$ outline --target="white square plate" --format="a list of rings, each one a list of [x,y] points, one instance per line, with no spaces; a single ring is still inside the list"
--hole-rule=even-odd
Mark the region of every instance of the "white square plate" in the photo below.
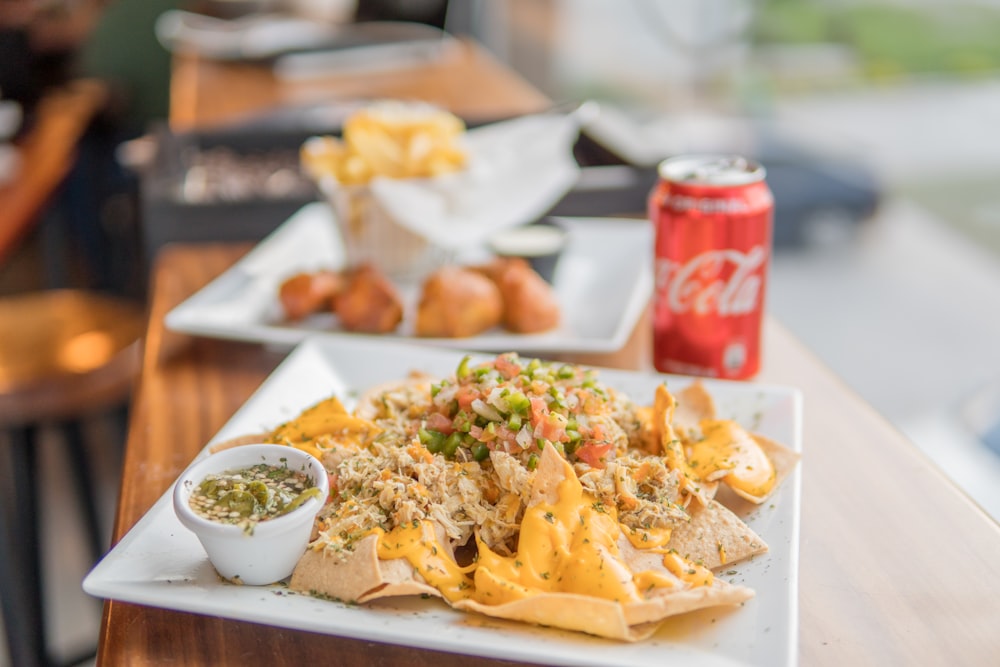
[[[739,608],[717,607],[668,619],[651,639],[631,645],[569,632],[503,621],[455,611],[439,600],[401,598],[358,607],[289,593],[281,585],[262,587],[229,585],[219,580],[195,536],[182,527],[172,511],[169,490],[84,580],[84,589],[93,596],[327,634],[473,655],[550,664],[595,665],[792,665],[796,662],[798,627],[797,600],[800,476],[796,470],[768,502],[743,518],[769,543],[770,552],[717,574],[725,579],[753,587],[757,595]],[[441,376],[454,372],[462,353],[368,339],[312,338],[295,349],[221,430],[212,442],[271,428],[321,399],[337,393],[349,407],[358,393],[375,384],[403,377],[412,369]],[[723,417],[734,418],[756,431],[800,450],[801,398],[797,389],[721,381],[706,381]],[[675,391],[689,382],[689,378],[601,369],[601,379],[642,402],[651,402],[656,385],[666,380]]]
[[[400,286],[407,317],[397,331],[377,338],[410,340],[424,345],[455,347],[481,351],[584,352],[611,352],[623,347],[652,294],[652,231],[648,220],[594,218],[560,218],[569,231],[568,244],[560,260],[552,283],[562,310],[562,323],[557,329],[539,334],[514,334],[496,328],[474,337],[460,339],[418,338],[413,335],[412,320],[418,295],[418,286]],[[168,313],[164,322],[170,330],[203,336],[265,343],[289,347],[314,334],[355,338],[365,337],[341,331],[333,314],[315,315],[299,323],[283,322],[277,294],[282,280],[299,271],[342,267],[345,257],[330,207],[323,202],[305,205],[235,265]],[[483,251],[472,251],[463,261],[484,259]]]

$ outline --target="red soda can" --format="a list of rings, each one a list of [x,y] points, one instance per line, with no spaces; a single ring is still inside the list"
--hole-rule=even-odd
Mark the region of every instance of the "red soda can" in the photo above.
[[[648,200],[649,215],[655,230],[655,289],[653,311],[653,360],[657,371],[731,379],[749,379],[759,371],[761,332],[768,268],[770,259],[773,212],[773,196],[765,181],[765,168],[740,156],[683,156],[666,160],[658,166],[659,178]]]

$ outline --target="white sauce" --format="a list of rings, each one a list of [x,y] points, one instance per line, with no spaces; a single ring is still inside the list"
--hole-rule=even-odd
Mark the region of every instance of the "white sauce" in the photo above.
[[[491,241],[492,248],[497,254],[505,256],[533,257],[556,253],[562,248],[565,237],[565,232],[557,227],[545,225],[534,225],[512,229],[497,235]]]

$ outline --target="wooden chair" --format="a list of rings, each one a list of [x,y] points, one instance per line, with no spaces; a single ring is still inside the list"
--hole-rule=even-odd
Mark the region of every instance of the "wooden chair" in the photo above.
[[[38,437],[41,427],[57,427],[75,487],[75,496],[90,542],[89,546],[95,562],[106,550],[97,501],[97,491],[82,427],[87,418],[127,407],[131,388],[139,370],[141,338],[145,321],[144,309],[130,302],[83,290],[49,290],[0,298],[0,427],[7,437],[7,445],[0,447],[0,596],[11,665],[52,665],[45,629],[42,572],[41,512],[52,509],[44,503],[49,495],[39,484]],[[102,443],[118,447],[122,443]]]

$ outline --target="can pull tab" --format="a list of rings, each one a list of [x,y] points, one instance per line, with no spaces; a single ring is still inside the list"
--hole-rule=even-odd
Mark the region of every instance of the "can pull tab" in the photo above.
[[[722,156],[706,161],[696,166],[689,176],[689,180],[717,183],[727,175],[734,173],[744,173],[750,170],[749,162],[743,156]]]
[[[660,177],[670,182],[687,183],[712,186],[729,186],[744,185],[764,180],[765,170],[760,164],[741,155],[730,155],[704,155],[686,156],[669,159],[660,164],[658,169]]]

